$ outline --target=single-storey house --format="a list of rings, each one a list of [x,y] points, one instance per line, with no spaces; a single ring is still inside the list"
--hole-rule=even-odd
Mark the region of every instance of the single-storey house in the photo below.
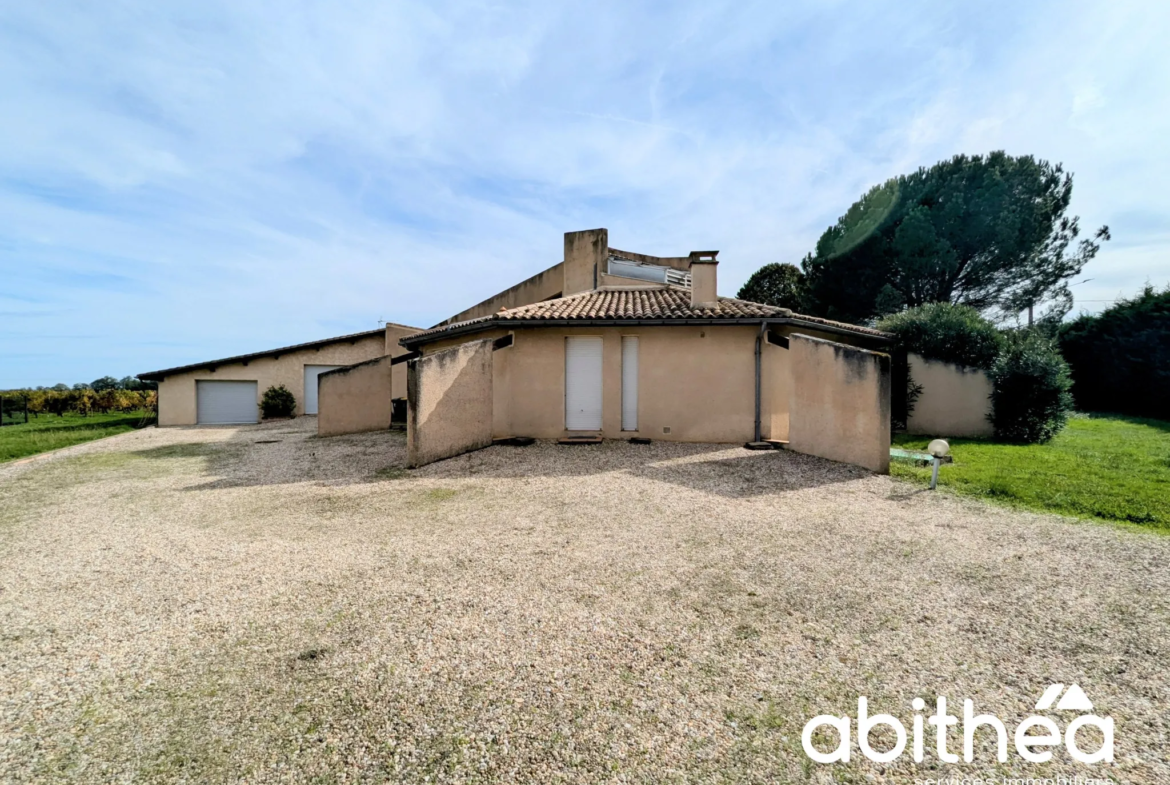
[[[412,352],[408,376],[408,448],[415,466],[509,437],[560,439],[571,437],[640,438],[714,443],[791,442],[794,448],[884,470],[889,461],[889,357],[881,352],[893,337],[878,330],[797,314],[787,309],[717,296],[717,252],[694,252],[685,257],[654,257],[610,248],[606,229],[566,233],[564,261],[433,328],[400,338],[401,345]],[[808,441],[839,442],[839,447],[807,449]]]
[[[158,382],[159,426],[256,423],[260,420],[259,400],[269,387],[283,384],[297,399],[296,415],[318,414],[318,377],[330,371],[386,357],[396,357],[408,351],[399,344],[400,339],[416,332],[417,328],[389,323],[383,328],[280,348],[139,374],[139,378]],[[406,393],[405,368],[399,372],[385,403],[388,423],[391,398],[404,398]]]
[[[564,234],[564,260],[426,330],[389,323],[382,329],[142,374],[142,379],[159,381],[159,425],[257,423],[260,398],[268,387],[283,384],[297,396],[296,414],[318,414],[318,433],[323,436],[389,428],[401,401],[407,423],[408,463],[419,465],[486,446],[495,440],[522,437],[577,441],[624,438],[694,442],[772,444],[881,471],[889,470],[891,335],[875,329],[799,314],[784,308],[718,296],[717,251],[695,251],[685,256],[659,257],[611,248],[605,228]],[[923,403],[911,418],[911,430],[974,436],[986,431],[987,381],[977,373],[921,362],[910,368],[924,383]]]

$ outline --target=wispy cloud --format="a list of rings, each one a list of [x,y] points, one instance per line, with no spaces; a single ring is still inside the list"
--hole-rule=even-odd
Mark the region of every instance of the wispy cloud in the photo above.
[[[930,3],[681,3],[637,8],[611,1],[585,5],[349,2],[323,4],[274,3],[10,4],[0,18],[0,294],[36,307],[3,305],[2,332],[0,386],[73,381],[255,350],[375,326],[380,318],[426,326],[558,260],[562,231],[605,225],[616,245],[666,254],[713,246],[722,249],[721,289],[730,294],[760,263],[797,260],[868,185],[957,153],[1003,149],[1062,161],[1078,175],[1074,207],[1087,227],[1109,222],[1115,236],[1075,291],[1088,302],[1167,280],[1168,158],[1159,154],[1170,123],[1161,95],[1170,73],[1164,46],[1170,12],[1156,5],[1038,3],[996,8]]]

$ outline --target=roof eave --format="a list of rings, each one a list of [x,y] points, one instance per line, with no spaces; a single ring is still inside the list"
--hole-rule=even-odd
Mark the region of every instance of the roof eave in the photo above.
[[[751,325],[768,324],[786,324],[841,335],[847,335],[872,340],[877,343],[886,344],[892,342],[892,336],[858,331],[834,325],[822,324],[793,317],[779,315],[759,317],[669,318],[535,319],[524,320],[494,319],[471,322],[428,335],[403,337],[399,342],[401,346],[411,349],[441,340],[493,329],[507,329],[553,327],[649,326]]]
[[[253,360],[279,356],[285,354],[317,348],[337,343],[355,343],[359,340],[385,334],[385,327],[368,331],[258,352],[208,361],[138,374],[137,378],[146,381],[164,381],[164,377],[206,369],[213,369],[225,365],[249,362]],[[414,329],[402,325],[392,325]]]
[[[868,339],[872,339],[876,342],[883,344],[891,344],[894,340],[894,336],[888,333],[863,331],[850,329],[842,326],[826,324],[793,316],[784,318],[785,322],[792,325],[806,327],[810,329],[842,335],[856,336]]]

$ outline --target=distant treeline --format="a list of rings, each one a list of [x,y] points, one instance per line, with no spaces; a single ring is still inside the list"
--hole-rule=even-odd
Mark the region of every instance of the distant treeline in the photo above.
[[[92,413],[125,412],[146,409],[153,410],[157,408],[157,383],[143,381],[133,377],[126,377],[120,380],[107,376],[90,383],[78,383],[71,387],[63,383],[54,386],[0,391],[3,413],[11,417],[27,408],[28,414],[33,417],[43,414],[53,414],[62,416],[69,411],[85,415]]]
[[[1170,420],[1170,285],[1159,291],[1148,285],[1135,297],[1121,300],[1097,316],[1085,315],[1060,326],[1058,335],[1061,352],[1069,364],[1074,382],[1072,392],[1080,410],[1118,412],[1142,417]]]

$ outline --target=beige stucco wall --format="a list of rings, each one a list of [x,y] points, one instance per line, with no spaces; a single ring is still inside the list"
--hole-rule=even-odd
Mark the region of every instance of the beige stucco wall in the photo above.
[[[490,445],[492,440],[493,374],[492,341],[477,340],[408,361],[407,461],[409,466],[415,467]]]
[[[598,285],[599,276],[606,271],[606,263],[609,255],[608,238],[608,231],[604,228],[564,233],[563,295],[567,296],[595,289]]]
[[[633,261],[670,267],[684,272],[690,270],[692,259],[688,257],[659,257],[615,249],[608,246],[608,232],[605,228],[565,233],[563,261],[444,320],[437,327],[496,313],[504,308],[508,309],[591,290],[596,286],[641,284],[645,281],[606,275],[608,257],[612,253]]]
[[[564,430],[564,404],[565,339],[569,336],[600,336],[603,340],[603,409],[601,437],[610,438],[646,437],[655,439],[690,442],[742,443],[754,437],[754,351],[758,326],[645,326],[586,328],[522,328],[514,330],[514,344],[493,354],[492,428],[494,437],[525,436],[550,439],[582,434]],[[787,439],[792,375],[788,350],[764,342],[761,359],[761,429],[763,438]],[[621,337],[639,337],[639,412],[637,432],[621,431]],[[455,338],[422,347],[424,355],[457,345],[464,339]],[[493,339],[508,334],[501,329],[475,334],[476,339]],[[775,331],[787,335],[792,329],[781,325]]]
[[[790,351],[770,344],[765,340],[762,345],[761,366],[761,437],[765,439],[787,440],[789,428],[789,411],[792,376]],[[773,329],[783,335],[791,331],[783,329]]]
[[[476,318],[496,313],[503,308],[513,308],[551,299],[561,294],[564,283],[563,262],[557,264],[439,323],[444,325]]]
[[[384,354],[395,358],[409,352],[399,344],[400,339],[419,332],[417,328],[388,323],[385,329],[385,347]],[[400,363],[393,366],[391,385],[391,399],[405,399],[407,394],[406,363]]]
[[[763,345],[761,399],[761,434],[762,438],[785,441],[789,440],[791,399],[793,380],[793,371],[790,352],[765,341]],[[800,334],[862,348],[867,339],[854,335],[845,336],[814,331],[802,326],[779,325],[771,327],[770,331],[790,339],[793,334]]]
[[[890,438],[890,359],[889,355],[794,333],[790,338],[790,358],[793,381],[791,391],[789,447],[795,451],[862,466],[878,473],[888,473]]]
[[[705,260],[700,261],[696,260],[692,265],[690,269],[692,280],[691,300],[693,305],[708,303],[716,303],[718,299],[717,290],[717,276],[718,262]]]
[[[992,384],[984,371],[943,362],[931,361],[915,353],[910,353],[907,359],[912,380],[923,388],[907,423],[907,431],[912,434],[948,437],[989,437],[995,433],[990,421]]]
[[[297,416],[304,413],[304,366],[309,365],[348,365],[383,356],[387,340],[381,333],[353,340],[326,345],[313,349],[295,351],[274,357],[255,358],[249,361],[218,366],[214,370],[204,369],[167,376],[159,385],[159,426],[192,425],[196,423],[196,380],[239,380],[256,381],[258,398],[271,386],[284,384],[297,398]]]
[[[418,332],[417,328],[390,323],[385,326],[384,356],[320,376],[318,408],[318,435],[325,436],[387,429],[390,424],[393,399],[405,398],[407,393],[407,369],[405,363],[391,364],[391,359],[408,353],[399,343],[401,338]]]
[[[385,356],[324,374],[319,377],[319,393],[318,435],[325,436],[389,429],[391,420],[392,400],[391,388],[392,369],[405,379],[405,362],[391,367],[391,357]]]

